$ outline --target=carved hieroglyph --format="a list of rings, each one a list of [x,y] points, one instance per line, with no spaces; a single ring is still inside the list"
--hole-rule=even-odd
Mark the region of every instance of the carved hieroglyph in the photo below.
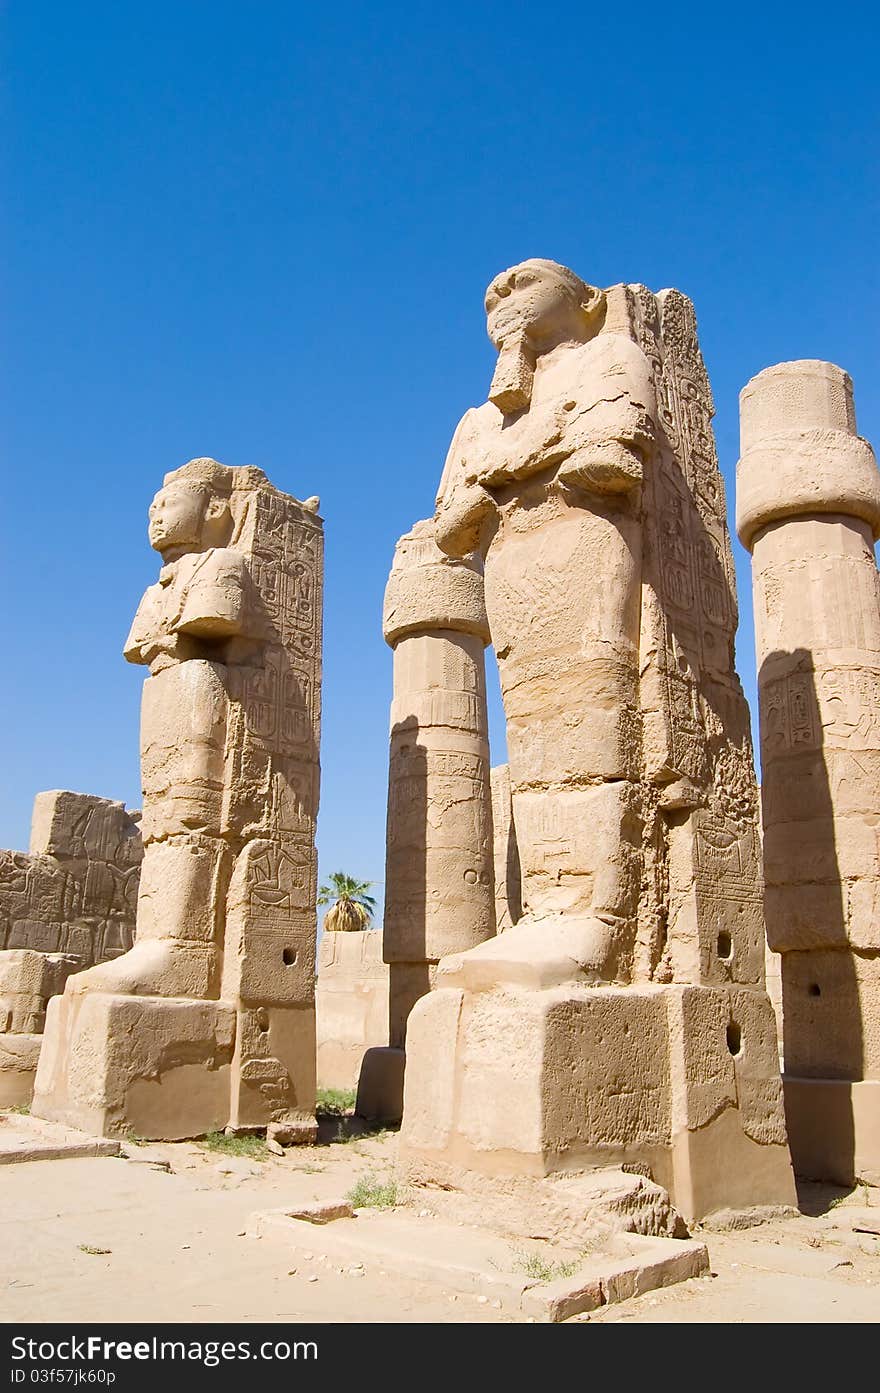
[[[436,963],[443,955],[475,946],[495,933],[491,801],[484,650],[488,640],[481,565],[469,557],[449,558],[435,546],[432,521],[420,521],[398,541],[384,600],[384,637],[394,650],[387,839],[384,957],[390,965],[390,1044],[397,1049],[404,1046],[407,1019],[414,1002],[429,989]]]
[[[164,559],[158,582],[145,593],[126,645],[126,658],[150,667],[143,695],[141,736],[144,854],[134,947],[124,957],[75,977],[49,1012],[33,1110],[98,1132],[117,1133],[129,1126],[143,1136],[191,1136],[218,1126],[259,1126],[275,1120],[301,1121],[307,1135],[313,1130],[315,1075],[314,990],[316,918],[315,822],[318,805],[322,556],[322,528],[313,499],[304,505],[272,487],[261,470],[197,459],[168,475],[150,509],[150,541]]]
[[[70,974],[125,952],[132,945],[140,863],[143,853],[137,819],[118,802],[64,790],[39,793],[34,801],[29,854],[0,850],[0,1105],[30,1103],[48,999],[60,992]]]
[[[389,971],[382,954],[382,934],[377,931],[329,932],[324,930],[319,944],[316,995],[317,1044],[317,1080],[319,1089],[357,1089],[363,1059],[367,1049],[386,1047],[388,1039]]]
[[[440,962],[434,991],[417,1005],[410,1020],[402,1151],[415,1178],[457,1183],[463,1175],[545,1174],[620,1162],[647,1164],[689,1219],[721,1206],[792,1201],[773,1015],[765,989],[755,787],[747,708],[734,670],[735,590],[723,490],[711,428],[713,406],[690,302],[675,290],[654,295],[640,285],[594,289],[557,264],[531,260],[497,277],[487,292],[488,331],[500,354],[488,402],[465,415],[453,440],[438,494],[435,536],[444,553],[484,556],[486,605],[505,705],[513,811],[522,875],[522,918],[494,940]]]
[[[140,865],[143,852],[137,815],[130,814],[121,803],[90,795],[58,790],[38,793],[33,808],[29,853],[0,850],[0,950],[22,949],[75,955],[83,968],[121,954],[132,946]]]
[[[880,535],[880,477],[870,445],[856,434],[852,384],[844,372],[832,364],[809,360],[776,365],[757,375],[741,393],[742,454],[737,475],[738,534],[752,553],[761,728],[766,922],[769,946],[782,955],[783,1015],[786,1107],[795,1168],[805,1175],[848,1183],[857,1175],[880,1179],[880,607],[874,540]]]
[[[509,767],[505,764],[491,768],[491,792],[494,847],[493,854],[495,881],[496,932],[500,933],[518,921],[522,914],[520,865],[513,814]]]

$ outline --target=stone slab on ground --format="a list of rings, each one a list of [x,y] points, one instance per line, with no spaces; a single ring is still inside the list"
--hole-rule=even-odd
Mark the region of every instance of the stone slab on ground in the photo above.
[[[586,1254],[541,1242],[510,1239],[491,1230],[450,1223],[430,1215],[401,1211],[360,1210],[353,1216],[322,1224],[317,1231],[314,1222],[294,1215],[290,1207],[254,1215],[251,1228],[254,1235],[283,1237],[296,1252],[320,1252],[332,1261],[361,1266],[366,1262],[419,1281],[435,1282],[446,1290],[475,1295],[551,1323],[709,1272],[708,1249],[700,1242],[617,1233],[602,1251]],[[545,1277],[533,1275],[536,1267],[544,1269]]]
[[[0,1164],[95,1157],[115,1157],[120,1155],[122,1143],[118,1140],[91,1137],[74,1129],[25,1114],[0,1112]]]

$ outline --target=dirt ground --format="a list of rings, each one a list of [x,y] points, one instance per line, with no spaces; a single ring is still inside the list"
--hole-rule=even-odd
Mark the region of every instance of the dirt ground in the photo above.
[[[315,1254],[294,1254],[279,1235],[248,1236],[249,1219],[258,1211],[344,1196],[360,1177],[393,1178],[396,1144],[393,1132],[336,1140],[259,1161],[209,1152],[196,1143],[158,1144],[135,1148],[139,1159],[96,1158],[37,1161],[0,1166],[0,1318],[4,1322],[150,1321],[405,1322],[524,1322],[527,1318],[484,1296],[459,1294],[375,1268],[339,1268]],[[801,1189],[802,1215],[737,1231],[695,1231],[709,1247],[711,1274],[573,1319],[572,1323],[876,1322],[880,1317],[880,1233],[880,1190],[860,1187],[851,1193],[809,1184]],[[324,1127],[331,1137],[345,1129]]]

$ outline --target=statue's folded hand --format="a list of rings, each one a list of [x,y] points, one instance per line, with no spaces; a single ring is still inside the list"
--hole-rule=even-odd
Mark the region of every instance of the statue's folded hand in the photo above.
[[[637,448],[614,439],[595,442],[577,449],[560,464],[557,477],[562,482],[570,486],[600,493],[627,494],[638,488],[643,478],[643,455]]]
[[[435,515],[435,539],[440,549],[449,556],[460,559],[470,554],[478,548],[483,526],[496,507],[495,501],[487,489],[477,482],[461,481],[439,498]]]

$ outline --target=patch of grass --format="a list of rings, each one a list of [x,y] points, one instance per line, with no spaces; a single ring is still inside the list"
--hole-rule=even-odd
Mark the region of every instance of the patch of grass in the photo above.
[[[123,1134],[123,1141],[128,1144],[138,1146],[147,1144],[147,1140],[139,1135],[131,1128],[127,1128]]]
[[[216,1131],[206,1134],[198,1143],[204,1148],[212,1152],[260,1161],[266,1160],[269,1154],[264,1139],[258,1136],[249,1134],[229,1135],[223,1132]]]
[[[111,1255],[112,1250],[98,1247],[88,1244],[78,1244],[79,1251],[89,1255]]]
[[[519,1271],[532,1280],[540,1282],[547,1282],[572,1276],[582,1264],[580,1258],[565,1262],[548,1262],[537,1253],[520,1250],[513,1250],[515,1260],[513,1265],[515,1270]]]
[[[11,1113],[21,1115],[30,1115],[30,1106],[27,1104],[17,1104],[9,1107],[4,1110]]]
[[[360,1178],[346,1195],[347,1201],[355,1208],[374,1207],[380,1209],[390,1209],[398,1203],[398,1190],[396,1182],[392,1179],[385,1180],[375,1175],[368,1175]]]
[[[327,1088],[318,1090],[316,1100],[316,1113],[326,1115],[341,1116],[354,1110],[356,1099],[356,1092],[351,1090]]]

